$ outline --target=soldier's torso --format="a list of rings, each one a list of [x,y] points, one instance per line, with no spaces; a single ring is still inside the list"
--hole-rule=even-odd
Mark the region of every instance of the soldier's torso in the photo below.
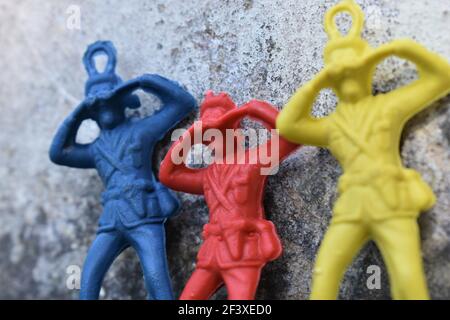
[[[206,169],[204,177],[204,193],[210,214],[210,222],[204,226],[203,233],[204,242],[198,254],[197,266],[204,268],[217,268],[222,269],[238,267],[252,267],[259,266],[278,257],[281,252],[281,244],[274,226],[271,222],[264,219],[264,213],[262,201],[266,176],[261,175],[261,165],[255,164],[238,164],[234,165],[220,164],[212,164]]]
[[[102,202],[104,210],[99,222],[99,231],[106,231],[116,228],[118,224],[127,227],[133,227],[145,223],[162,222],[167,216],[161,210],[155,190],[156,182],[154,178],[151,165],[153,148],[155,143],[150,137],[146,137],[135,128],[138,121],[129,121],[111,130],[102,131],[93,146],[93,151],[97,170],[105,186],[105,190],[102,195]],[[174,197],[173,202],[178,201]]]
[[[260,176],[260,165],[254,164],[216,164],[214,163],[206,169],[204,177],[204,194],[210,213],[210,223],[218,223],[222,219],[227,220],[241,218],[251,218],[262,217],[263,213],[262,201],[262,197],[265,181],[265,176]]]
[[[102,131],[94,144],[94,152],[96,167],[99,174],[107,190],[118,186],[134,179],[142,178],[151,180],[151,158],[154,141],[143,141],[143,137],[137,130],[133,130],[134,122],[129,121],[109,131]]]
[[[375,96],[364,100],[354,105],[340,105],[333,114],[329,116],[330,122],[329,149],[340,163],[345,171],[365,171],[369,167],[377,165],[381,162],[393,165],[401,165],[398,147],[402,126],[394,124],[394,110],[387,109],[381,96]]]
[[[399,153],[399,142],[403,126],[398,120],[395,108],[388,108],[384,103],[384,97],[381,95],[364,100],[355,105],[340,105],[330,117],[329,142],[329,149],[342,165],[344,173],[339,180],[338,189],[340,196],[334,205],[334,215],[335,221],[342,221],[379,220],[399,215],[414,217],[418,215],[419,211],[428,209],[434,202],[434,196],[431,190],[422,180],[417,172],[403,167]]]

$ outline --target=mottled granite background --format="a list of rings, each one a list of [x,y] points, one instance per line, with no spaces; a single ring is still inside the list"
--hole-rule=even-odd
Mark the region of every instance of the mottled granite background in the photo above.
[[[119,51],[118,71],[125,80],[143,73],[159,73],[182,82],[199,100],[206,89],[228,91],[239,104],[253,97],[266,100],[281,107],[297,87],[309,80],[322,66],[321,56],[327,38],[322,26],[324,12],[338,1],[298,0],[172,0],[136,1],[0,0],[0,289],[0,298],[33,298],[75,299],[78,294],[67,272],[68,266],[81,266],[89,245],[93,239],[101,209],[99,202],[102,186],[95,172],[58,167],[48,161],[47,150],[57,127],[82,98],[86,75],[80,59],[88,44],[99,39],[111,39]],[[257,295],[259,299],[304,299],[308,297],[314,258],[330,218],[330,209],[335,197],[336,180],[340,173],[339,166],[326,150],[307,146],[290,157],[281,167],[279,174],[269,179],[264,202],[268,217],[275,222],[284,245],[283,257],[265,267]],[[404,134],[402,153],[406,165],[419,170],[438,196],[437,206],[420,218],[425,269],[432,298],[450,299],[450,98],[440,101],[410,121]],[[450,0],[358,0],[366,14],[365,38],[374,46],[396,38],[411,37],[450,60]],[[193,269],[202,226],[207,220],[208,211],[202,198],[180,194],[183,204],[183,214],[167,224],[167,236],[170,271],[177,296]],[[341,288],[341,299],[389,299],[387,275],[378,250],[370,243],[359,255],[347,273]],[[101,297],[109,299],[145,299],[141,270],[134,252],[128,249],[115,263],[105,279]],[[414,69],[400,60],[390,59],[380,66],[374,81],[376,91],[387,91],[414,78]],[[372,265],[381,266],[382,288],[369,290],[366,285],[368,277],[367,268]],[[335,98],[326,91],[318,100],[315,112],[320,115],[332,110]],[[69,9],[74,5],[81,10],[80,29],[68,27]],[[92,123],[85,123],[79,135],[81,141],[93,140],[97,132]],[[158,163],[168,147],[169,136],[160,144],[154,162]],[[146,106],[140,113],[150,114],[155,102],[146,98]],[[193,116],[182,124],[186,126],[193,121]],[[223,290],[217,297],[225,297]]]

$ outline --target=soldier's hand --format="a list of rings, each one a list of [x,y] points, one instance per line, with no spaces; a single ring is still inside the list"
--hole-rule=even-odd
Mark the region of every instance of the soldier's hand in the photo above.
[[[96,98],[99,100],[104,101],[106,101],[112,98],[116,94],[115,90],[112,90],[108,91],[102,91],[96,94]]]
[[[97,100],[95,96],[88,96],[84,101],[84,107],[88,109],[89,108],[93,105],[95,104],[96,100]]]
[[[219,126],[220,126],[220,122],[218,120],[210,119],[202,119],[201,121],[202,129],[205,130],[216,128]]]
[[[343,65],[339,63],[333,63],[326,67],[327,74],[330,78],[334,79],[338,77],[343,75],[344,69],[344,65]]]
[[[91,117],[91,113],[93,105],[97,102],[97,99],[93,96],[87,96],[82,102],[75,110],[74,113],[76,117],[83,119],[87,119]]]

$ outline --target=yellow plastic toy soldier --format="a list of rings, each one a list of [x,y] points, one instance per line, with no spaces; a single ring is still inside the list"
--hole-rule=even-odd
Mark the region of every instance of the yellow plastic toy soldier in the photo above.
[[[281,135],[292,142],[328,148],[341,164],[345,173],[340,177],[338,187],[339,197],[333,208],[333,218],[320,247],[314,270],[311,299],[336,299],[339,289],[339,284],[347,267],[360,249],[369,239],[374,240],[381,252],[390,275],[391,293],[394,299],[428,299],[428,294],[422,263],[417,218],[420,212],[431,208],[436,201],[432,191],[416,171],[405,168],[402,164],[399,152],[399,145],[402,128],[411,117],[450,92],[450,65],[441,57],[432,53],[411,40],[397,40],[374,49],[360,37],[364,17],[361,8],[352,0],[344,0],[330,10],[325,17],[325,29],[330,38],[324,53],[326,66],[316,77],[295,93],[278,117],[277,126]],[[419,79],[410,84],[385,94],[372,95],[372,77],[378,63],[390,56],[394,56],[414,62],[418,70]],[[312,105],[320,91],[325,88],[331,88],[337,95],[339,102],[334,112],[326,118],[315,118],[311,116]],[[351,15],[353,23],[348,35],[341,35],[335,24],[335,15],[345,11]]]

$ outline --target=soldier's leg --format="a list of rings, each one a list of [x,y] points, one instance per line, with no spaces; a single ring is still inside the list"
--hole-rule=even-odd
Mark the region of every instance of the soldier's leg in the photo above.
[[[174,300],[168,268],[166,253],[165,238],[165,231],[164,224],[159,223],[142,225],[129,230],[127,236],[131,245],[136,251],[139,257],[148,293],[148,299],[165,300]]]
[[[116,230],[111,232],[106,232],[98,234],[91,246],[85,260],[82,273],[81,282],[80,299],[87,300],[93,300],[98,299],[101,286],[104,277],[107,271],[115,259],[127,246],[125,239]]]
[[[216,270],[211,269],[197,268],[193,273],[187,283],[179,299],[182,300],[204,300],[208,299],[222,286],[223,282],[220,273]]]
[[[380,249],[388,269],[392,295],[394,299],[429,299],[423,268],[420,244],[420,235],[417,220],[413,218],[396,218],[376,223],[372,228],[373,237]]]
[[[336,299],[339,291],[339,286],[346,269],[354,257],[368,239],[368,232],[365,226],[359,223],[331,223],[326,233],[322,242],[317,256],[313,273],[312,286],[310,299]]]
[[[228,295],[228,300],[254,300],[260,277],[261,267],[241,267],[235,268],[227,269],[222,272]]]

